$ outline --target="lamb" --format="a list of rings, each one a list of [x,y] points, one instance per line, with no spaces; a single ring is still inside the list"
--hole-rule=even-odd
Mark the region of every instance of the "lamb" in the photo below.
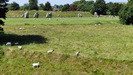
[[[35,68],[39,68],[39,64],[41,63],[37,62],[39,63],[34,63],[31,65]]]
[[[18,49],[21,50],[22,50],[22,46],[18,46]]]
[[[55,51],[53,50],[48,50],[47,53],[49,54],[51,54]]]
[[[79,51],[74,54],[77,56],[79,56],[80,52]]]

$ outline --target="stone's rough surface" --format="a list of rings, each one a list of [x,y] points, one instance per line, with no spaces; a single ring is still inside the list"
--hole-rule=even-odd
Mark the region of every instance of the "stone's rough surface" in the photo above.
[[[46,16],[46,18],[52,18],[52,13],[47,13]]]
[[[37,13],[35,13],[33,17],[35,18],[39,18],[39,14]]]

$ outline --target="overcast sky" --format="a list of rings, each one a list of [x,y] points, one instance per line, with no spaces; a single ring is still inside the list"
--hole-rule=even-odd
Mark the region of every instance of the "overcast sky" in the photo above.
[[[47,1],[51,3],[51,5],[58,4],[56,5],[65,4],[69,3],[70,4],[74,2],[75,1],[80,1],[78,0],[38,0],[39,5],[41,3],[46,3]],[[9,3],[16,2],[21,5],[25,4],[26,2],[27,4],[29,0],[9,0]],[[107,2],[127,2],[129,0],[114,0],[116,1],[112,0],[104,0]],[[87,0],[87,1],[88,1],[89,0]],[[95,1],[96,0],[94,0],[94,1]]]

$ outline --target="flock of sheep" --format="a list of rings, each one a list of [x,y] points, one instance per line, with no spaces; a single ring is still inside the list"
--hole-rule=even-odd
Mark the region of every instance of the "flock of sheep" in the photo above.
[[[39,68],[40,63],[38,62],[39,63],[34,63],[31,65],[35,68]],[[47,53],[49,54],[51,54],[55,51],[53,50],[48,50]],[[11,42],[7,42],[6,45],[7,46],[12,46],[12,43]],[[79,56],[80,52],[79,51],[75,53],[75,56]],[[24,48],[22,46],[18,46],[18,49],[21,50]],[[17,42],[13,44],[18,45],[20,44]]]

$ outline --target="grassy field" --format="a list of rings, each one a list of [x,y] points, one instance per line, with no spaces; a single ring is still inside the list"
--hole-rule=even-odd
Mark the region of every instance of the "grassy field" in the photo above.
[[[0,63],[0,74],[11,75],[22,75],[20,74],[27,75],[129,75],[133,74],[132,70],[133,68],[133,39],[132,41],[133,35],[133,27],[132,25],[126,26],[128,25],[122,25],[119,23],[119,19],[120,18],[116,17],[112,19],[107,17],[96,18],[90,17],[87,17],[83,18],[54,18],[50,19],[42,18],[36,19],[32,18],[28,19],[18,18],[7,18],[6,23],[4,27],[4,33],[1,32],[0,37],[0,58],[1,56]],[[19,41],[20,45],[22,45],[24,49],[21,51],[17,49],[17,45],[9,46],[5,46],[5,43],[9,41],[14,43]],[[32,63],[40,61],[40,67],[36,69],[32,68]],[[48,55],[46,51],[50,49],[54,49],[55,51],[52,55]],[[79,51],[81,52],[79,57],[76,57],[74,53],[78,51]],[[22,28],[24,29],[19,29]]]

